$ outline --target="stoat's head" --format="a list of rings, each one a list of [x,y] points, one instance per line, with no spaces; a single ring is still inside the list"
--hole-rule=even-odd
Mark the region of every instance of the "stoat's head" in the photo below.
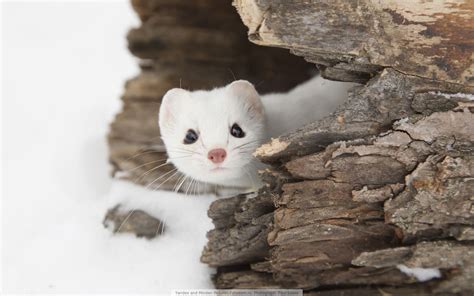
[[[170,161],[184,174],[200,181],[227,186],[242,186],[238,180],[253,178],[251,172],[255,170],[252,166],[253,158],[252,154],[259,145],[264,141],[265,131],[265,119],[263,107],[258,94],[253,85],[247,81],[239,80],[224,87],[206,91],[189,91],[177,88],[169,90],[165,95],[162,101],[159,114],[159,124],[162,137],[165,144]]]

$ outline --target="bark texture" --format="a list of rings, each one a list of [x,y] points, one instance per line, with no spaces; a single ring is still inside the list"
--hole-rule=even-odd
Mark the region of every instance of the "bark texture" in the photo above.
[[[257,193],[221,199],[213,203],[208,212],[216,228],[207,233],[209,241],[202,254],[201,261],[218,268],[213,280],[217,288],[303,288],[308,295],[470,295],[474,292],[474,66],[474,3],[469,0],[437,1],[361,1],[237,0],[233,2],[238,14],[228,1],[210,0],[185,1],[155,0],[131,0],[143,24],[128,33],[129,49],[140,59],[141,73],[127,82],[123,98],[124,108],[112,124],[109,136],[110,160],[114,167],[114,175],[153,188],[172,189],[178,180],[170,165],[159,166],[167,159],[157,126],[157,115],[161,98],[168,89],[179,86],[190,89],[215,87],[233,81],[233,76],[253,81],[260,92],[286,90],[306,79],[315,63],[324,76],[331,79],[364,83],[352,90],[346,103],[327,117],[264,144],[254,154],[272,167],[260,173],[266,185]],[[120,211],[118,207],[110,211],[104,223],[118,232],[131,231],[146,237],[154,237],[159,220],[146,214]],[[418,268],[436,275],[423,282],[412,272]],[[284,50],[305,58],[308,64]],[[244,24],[248,29],[248,39],[260,47],[248,42]]]
[[[273,167],[261,174],[267,185],[254,196],[242,196],[219,200],[212,204],[209,213],[216,227],[208,234],[209,242],[202,255],[202,261],[219,268],[214,280],[217,288],[278,287],[304,288],[309,295],[398,295],[405,294],[428,295],[472,295],[474,278],[474,152],[473,23],[474,7],[468,0],[438,3],[421,1],[303,1],[235,0],[234,4],[249,32],[249,40],[260,45],[282,47],[318,65],[325,76],[336,80],[366,82],[363,86],[353,89],[347,102],[326,118],[264,144],[256,151],[255,156]],[[436,274],[424,282],[411,272],[418,268]]]
[[[469,0],[447,1],[434,2],[421,0],[407,1],[400,0],[392,1],[375,1],[371,0],[351,1],[338,0],[332,1],[262,0],[235,0],[234,4],[248,29],[249,39],[256,44],[288,48],[294,53],[305,57],[308,61],[325,66],[323,72],[329,77],[341,77],[351,81],[355,80],[350,76],[370,77],[378,72],[381,67],[390,67],[407,74],[442,81],[446,81],[473,86],[474,69],[472,55],[474,44],[474,3]]]
[[[104,227],[110,229],[114,233],[132,233],[139,237],[143,237],[151,239],[164,233],[165,227],[163,222],[141,210],[123,210],[120,205],[118,205],[108,211],[103,221]]]

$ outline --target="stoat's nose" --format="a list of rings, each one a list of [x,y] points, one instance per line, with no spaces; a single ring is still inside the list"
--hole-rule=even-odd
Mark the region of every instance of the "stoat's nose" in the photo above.
[[[223,149],[219,148],[217,149],[213,149],[208,152],[208,159],[212,161],[212,162],[216,164],[221,163],[225,160],[226,155],[226,151]]]

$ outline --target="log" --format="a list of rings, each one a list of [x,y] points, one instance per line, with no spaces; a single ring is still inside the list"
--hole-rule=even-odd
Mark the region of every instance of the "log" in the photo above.
[[[442,100],[437,93],[455,94],[461,92],[474,92],[474,88],[438,82],[417,77],[405,75],[392,69],[386,69],[368,82],[364,87],[354,90],[349,96],[349,100],[334,113],[321,120],[301,128],[293,133],[281,136],[258,148],[256,155],[265,162],[276,162],[280,159],[286,160],[295,156],[301,156],[319,151],[334,142],[362,138],[388,131],[395,120],[415,115],[420,108],[420,101],[431,97],[434,104],[436,98],[442,101],[438,104],[450,104],[445,102],[450,102],[455,105],[457,101],[469,102],[468,97],[452,95]],[[439,110],[440,106],[432,105],[432,109]],[[410,107],[415,102],[417,109]]]
[[[134,234],[138,237],[144,237],[148,239],[152,239],[159,235],[163,234],[165,230],[165,226],[163,222],[142,210],[127,210],[121,209],[121,205],[118,205],[108,210],[104,218],[103,223],[104,227],[109,229],[114,233],[130,233]]]
[[[474,4],[469,0],[436,3],[418,0],[414,1],[347,1],[339,0],[333,1],[235,0],[234,5],[241,16],[243,22],[248,28],[249,39],[256,44],[286,48],[298,55],[304,56],[307,60],[324,66],[323,74],[328,73],[333,79],[338,75],[331,76],[328,69],[346,70],[351,73],[358,72],[376,74],[383,67],[389,67],[406,74],[441,81],[474,86],[474,70],[472,53],[474,46]]]
[[[206,0],[191,1],[149,0],[132,0],[133,7],[143,23],[130,31],[127,37],[130,51],[140,59],[141,73],[127,82],[122,100],[124,107],[111,126],[109,137],[110,160],[114,167],[114,175],[146,186],[173,189],[178,179],[172,173],[156,180],[174,168],[168,165],[156,168],[166,156],[156,123],[156,116],[162,95],[169,89],[180,85],[188,89],[209,88],[225,84],[236,77],[251,80],[261,93],[287,90],[310,76],[308,70],[317,67],[327,79],[362,83],[352,90],[347,101],[327,117],[265,143],[255,153],[256,157],[271,166],[260,173],[265,185],[257,193],[216,200],[207,212],[216,227],[208,233],[208,243],[202,254],[201,261],[218,269],[212,280],[217,288],[303,288],[306,295],[378,295],[382,294],[451,295],[472,295],[474,291],[474,199],[474,76],[474,7],[471,0],[447,1],[333,1],[233,0],[235,11],[228,1]],[[439,276],[422,282],[410,272],[411,268],[439,270]],[[309,64],[287,53],[303,57]]]
[[[359,266],[370,266],[378,269],[403,265],[412,268],[433,268],[440,269],[446,279],[433,287],[433,293],[440,294],[455,293],[469,295],[474,289],[474,250],[472,242],[466,243],[461,243],[453,241],[432,241],[430,242],[421,242],[413,246],[382,250],[374,252],[368,252],[361,254],[358,258],[354,259],[353,264]]]
[[[285,48],[317,65],[325,77],[341,81],[364,82],[362,86],[353,89],[347,102],[325,118],[270,141],[257,149],[255,156],[273,167],[261,175],[266,185],[253,199],[271,198],[273,202],[272,220],[267,226],[267,236],[252,244],[268,248],[268,255],[247,259],[245,251],[227,244],[226,238],[233,236],[235,224],[221,222],[219,242],[210,237],[208,246],[219,243],[218,251],[206,247],[204,253],[210,257],[225,250],[232,262],[221,259],[211,263],[220,267],[214,279],[217,288],[265,287],[302,288],[309,295],[370,295],[409,293],[419,295],[469,295],[473,293],[474,191],[474,108],[473,61],[474,7],[467,1],[461,1],[456,5],[428,2],[323,1],[235,0],[234,5],[248,29],[249,40],[260,45]],[[429,268],[440,271],[439,276],[422,282],[411,274],[409,268]],[[257,219],[261,213],[239,209],[233,215],[244,215]],[[252,203],[252,199],[246,196],[246,203]],[[232,220],[229,212],[225,219]]]
[[[362,253],[384,249],[391,250],[403,244],[416,242],[425,239],[453,238],[464,241],[472,240],[474,216],[472,182],[474,174],[473,142],[474,118],[470,108],[470,102],[461,97],[446,96],[438,106],[431,105],[432,112],[426,112],[426,116],[414,111],[409,103],[396,117],[405,119],[393,122],[390,129],[375,136],[368,136],[361,139],[333,142],[322,151],[291,159],[278,168],[290,175],[273,182],[280,185],[273,187],[271,194],[274,205],[273,220],[266,238],[270,252],[269,258],[262,258],[262,262],[268,262],[264,272],[269,273],[280,287],[294,287],[308,289],[326,288],[339,285],[346,287],[372,284],[405,286],[415,284],[414,280],[402,274],[395,265],[382,269],[369,265],[370,269],[359,270],[352,262]],[[442,293],[447,291],[441,282],[421,288]],[[233,264],[245,265],[250,262],[236,260],[239,250],[233,250]],[[260,278],[262,270],[254,263],[249,265]],[[470,268],[465,268],[461,273],[468,278],[472,276]],[[222,242],[228,229],[220,229]],[[352,99],[364,102],[367,97],[359,96]],[[444,108],[451,103],[457,106],[448,111]],[[377,110],[388,103],[380,100]],[[266,179],[273,177],[280,176],[276,171]],[[228,249],[224,242],[219,249]],[[471,287],[463,285],[464,293]],[[256,198],[268,193],[261,191]],[[408,109],[411,117],[405,117]]]

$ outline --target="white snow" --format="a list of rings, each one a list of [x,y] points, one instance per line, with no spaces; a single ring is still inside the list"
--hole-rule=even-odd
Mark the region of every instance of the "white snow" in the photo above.
[[[402,118],[394,122],[394,125],[400,125],[404,123],[407,123],[409,119],[408,117],[403,117],[405,118]]]
[[[456,98],[462,99],[466,99],[472,101],[474,100],[474,94],[462,93],[443,93],[439,91],[436,92],[432,91],[431,90],[430,94],[433,94],[442,96],[447,99]]]
[[[14,2],[2,3],[2,139],[2,202],[1,213],[2,231],[1,254],[2,282],[1,293],[168,293],[173,289],[198,288],[211,288],[210,274],[214,271],[198,261],[206,240],[205,234],[211,225],[206,213],[213,196],[188,197],[166,192],[152,192],[126,182],[110,180],[105,138],[109,123],[121,106],[119,100],[125,79],[133,77],[138,71],[135,60],[126,49],[125,34],[130,27],[138,25],[138,21],[127,0],[111,2]],[[106,209],[120,202],[131,208],[143,209],[164,219],[168,228],[163,236],[154,240],[138,239],[131,235],[113,235],[101,225]]]
[[[419,282],[423,282],[428,281],[435,278],[440,278],[441,276],[440,270],[436,268],[432,268],[408,267],[406,265],[400,264],[396,266],[400,271],[410,276],[414,276]]]

